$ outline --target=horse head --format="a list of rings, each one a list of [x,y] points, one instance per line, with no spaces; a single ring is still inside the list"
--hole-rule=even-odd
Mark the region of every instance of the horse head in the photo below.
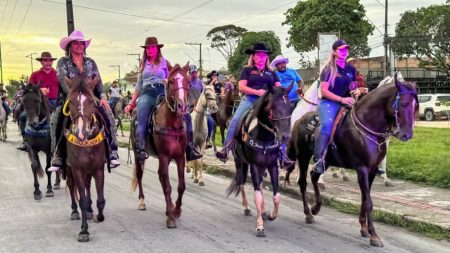
[[[99,79],[98,78],[90,79],[81,77],[77,77],[73,79],[65,78],[65,82],[70,89],[67,99],[64,105],[63,112],[65,116],[70,116],[71,122],[72,120],[71,131],[81,140],[86,140],[92,133],[97,120],[95,116],[96,110],[96,102],[92,91]]]
[[[208,114],[215,113],[218,111],[218,107],[216,97],[216,95],[212,86],[206,86],[204,89],[203,93],[204,95],[203,97],[204,101],[199,101],[199,103],[203,104],[203,106],[207,108]]]
[[[36,127],[44,122],[48,120],[49,108],[48,102],[46,98],[42,93],[38,84],[29,84],[24,88],[23,97],[23,102],[24,108],[26,112],[27,122],[31,127]]]
[[[176,112],[183,115],[188,112],[188,99],[189,83],[190,77],[188,76],[189,62],[184,67],[180,67],[179,63],[173,67],[169,65],[169,74],[167,83],[165,88],[166,90],[166,101],[169,107],[172,112]]]

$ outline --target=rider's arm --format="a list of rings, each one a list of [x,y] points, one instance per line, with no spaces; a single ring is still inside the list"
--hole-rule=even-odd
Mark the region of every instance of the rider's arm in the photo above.
[[[244,68],[241,73],[240,79],[238,83],[238,85],[240,92],[241,92],[248,95],[253,95],[262,96],[265,92],[265,90],[263,89],[258,89],[258,90],[251,88],[247,86],[248,82],[249,74],[249,68]]]

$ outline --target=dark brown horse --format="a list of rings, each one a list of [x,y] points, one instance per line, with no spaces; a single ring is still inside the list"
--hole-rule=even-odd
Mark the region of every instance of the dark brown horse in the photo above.
[[[158,154],[159,166],[158,170],[159,178],[165,196],[166,204],[166,224],[168,228],[176,228],[176,223],[175,219],[181,216],[182,197],[186,187],[184,170],[185,164],[186,134],[186,130],[184,126],[184,114],[188,113],[188,102],[189,80],[187,73],[189,66],[187,63],[183,68],[176,64],[173,68],[169,66],[169,71],[168,81],[165,87],[165,99],[157,108],[153,115],[153,122],[151,132],[148,136],[146,143],[149,152]],[[144,169],[144,164],[140,165],[136,157],[137,151],[135,145],[135,120],[132,120],[130,137],[132,141],[135,160],[135,164],[132,181],[132,191],[136,190],[137,186],[139,187],[139,210],[145,210],[145,198],[142,185],[142,180]],[[172,189],[170,184],[169,175],[169,164],[171,160],[175,160],[177,166],[178,180],[178,197],[174,206],[171,196]]]
[[[237,131],[233,153],[236,169],[236,174],[233,181],[226,191],[228,195],[234,193],[237,195],[241,192],[243,199],[243,203],[245,210],[243,215],[249,215],[248,204],[243,188],[248,174],[249,168],[255,193],[254,192],[255,203],[257,210],[256,236],[261,237],[265,236],[263,219],[267,219],[273,220],[277,217],[279,204],[281,198],[278,177],[278,162],[279,150],[281,143],[286,143],[290,137],[290,130],[291,104],[287,97],[287,95],[293,86],[292,82],[289,87],[285,88],[280,87],[271,89],[258,99],[247,116],[244,116],[243,122]],[[262,190],[263,176],[266,170],[270,176],[272,186],[274,210],[270,213],[265,211]],[[251,121],[257,119],[257,125],[252,129],[248,131]]]
[[[236,101],[240,100],[238,88],[232,89],[234,90],[228,89],[225,90],[225,96],[218,101],[218,109],[217,113],[211,114],[215,122],[215,126],[214,126],[211,134],[214,151],[215,153],[217,150],[215,142],[216,135],[216,131],[217,125],[220,129],[221,139],[222,146],[223,144],[225,131],[228,127],[229,121],[234,112]]]
[[[76,219],[76,208],[75,197],[77,189],[82,216],[82,224],[78,239],[81,243],[89,241],[89,236],[87,218],[91,211],[90,187],[91,179],[94,178],[97,192],[97,203],[98,213],[94,219],[95,222],[102,222],[104,218],[103,210],[105,205],[104,190],[104,169],[106,157],[105,135],[100,113],[98,112],[95,98],[92,91],[98,80],[98,79],[89,80],[82,78],[77,78],[70,80],[66,78],[66,82],[70,89],[63,111],[66,118],[65,120],[70,120],[70,127],[65,130],[67,157],[66,161],[67,184],[70,190],[72,201],[72,219]],[[66,119],[68,115],[71,119]]]
[[[47,175],[47,188],[46,197],[53,197],[54,193],[52,189],[51,180],[51,173],[47,170],[50,166],[51,154],[50,125],[50,110],[47,98],[42,94],[38,85],[30,85],[25,86],[23,96],[23,107],[26,112],[27,124],[24,128],[24,134],[28,142],[28,153],[34,178],[34,189],[35,187],[34,196],[35,200],[38,200],[42,199],[42,194],[39,188],[38,176],[43,177],[44,173],[38,155],[39,152],[44,152],[46,156],[46,163],[45,172]]]
[[[125,115],[124,110],[125,106],[129,103],[130,99],[127,97],[123,97],[118,100],[114,106],[114,108],[111,108],[113,112],[114,118],[117,119],[117,123],[116,128],[121,130],[121,135],[124,136],[123,129],[122,120],[123,120]]]
[[[332,166],[355,169],[358,176],[358,182],[361,190],[362,198],[359,220],[361,227],[360,232],[363,237],[370,237],[370,244],[379,247],[384,245],[374,229],[372,213],[373,206],[370,194],[370,190],[379,165],[386,153],[386,142],[390,135],[394,136],[403,141],[407,141],[413,137],[414,120],[415,114],[418,110],[418,104],[415,84],[401,83],[396,80],[395,83],[378,88],[366,95],[357,102],[352,109],[343,116],[337,128],[332,142],[326,154],[325,166]],[[309,162],[314,150],[314,132],[318,132],[319,128],[313,129],[314,111],[306,114],[295,123],[292,132],[292,137],[288,146],[288,154],[291,159],[297,159],[300,169],[300,177],[298,182],[302,196],[306,223],[315,223],[313,215],[318,215],[322,204],[318,183],[320,174],[311,172],[311,178],[315,194],[315,203],[310,210],[306,197],[307,175]],[[391,131],[392,126],[395,130]]]

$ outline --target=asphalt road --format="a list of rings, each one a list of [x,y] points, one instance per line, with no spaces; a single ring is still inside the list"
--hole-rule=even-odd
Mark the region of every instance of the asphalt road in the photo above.
[[[137,193],[130,191],[130,182],[132,167],[126,164],[126,150],[121,150],[121,160],[123,165],[106,175],[105,192],[106,200],[105,221],[100,224],[89,222],[91,241],[86,243],[78,243],[77,237],[82,222],[70,220],[70,196],[66,188],[55,191],[55,197],[34,201],[33,196],[33,184],[30,164],[26,153],[15,150],[20,140],[15,127],[9,124],[9,137],[6,143],[0,143],[0,252],[197,252],[336,252],[357,253],[368,252],[425,253],[450,252],[450,242],[441,242],[408,232],[403,229],[376,223],[377,232],[381,237],[385,246],[381,248],[369,247],[369,239],[360,237],[357,217],[348,215],[326,208],[317,216],[315,225],[305,224],[301,201],[282,195],[279,219],[265,223],[266,238],[255,238],[256,217],[244,217],[239,198],[224,198],[224,192],[230,181],[228,178],[206,175],[205,179],[206,187],[195,186],[187,174],[187,190],[184,196],[183,211],[181,219],[177,221],[178,228],[169,230],[165,225],[165,202],[156,171],[157,161],[152,158],[147,162],[144,177],[144,191],[146,195],[147,211],[137,211]],[[171,167],[171,178],[172,188],[176,189],[175,167]],[[272,208],[271,194],[266,192],[266,208]],[[248,187],[249,200],[253,201],[252,188]],[[45,190],[46,178],[41,180],[41,190]],[[252,212],[256,212],[252,201]]]

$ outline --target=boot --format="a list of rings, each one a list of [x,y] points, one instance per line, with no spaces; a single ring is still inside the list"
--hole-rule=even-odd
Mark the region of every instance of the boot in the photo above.
[[[225,163],[228,159],[228,153],[231,149],[233,145],[233,142],[231,141],[224,145],[221,151],[216,152],[216,157],[221,161]]]
[[[279,152],[280,150],[279,157],[280,165],[282,169],[290,170],[288,169],[295,165],[295,161],[293,161],[287,156],[286,151],[286,144],[282,144],[280,147]]]
[[[193,132],[191,131],[190,130],[187,134],[188,144],[187,142],[186,149],[186,160],[189,161],[196,160],[202,158],[203,156],[199,151],[195,149],[193,142]]]
[[[315,173],[323,174],[324,173],[326,169],[325,164],[324,155],[327,149],[329,144],[329,140],[330,136],[326,134],[319,133],[316,137],[315,142],[315,146],[314,155],[313,159],[315,163],[313,169]]]
[[[145,161],[149,156],[145,149],[145,139],[144,137],[142,138],[138,138],[137,141],[137,155],[136,153],[137,162],[141,165],[143,165]]]
[[[25,140],[16,148],[19,150],[23,151],[27,151],[28,149],[28,145],[26,141]]]
[[[51,172],[55,172],[59,170],[63,165],[63,162],[61,156],[61,152],[59,147],[56,147],[56,152],[55,152],[51,161],[51,167],[48,168],[48,171]]]

